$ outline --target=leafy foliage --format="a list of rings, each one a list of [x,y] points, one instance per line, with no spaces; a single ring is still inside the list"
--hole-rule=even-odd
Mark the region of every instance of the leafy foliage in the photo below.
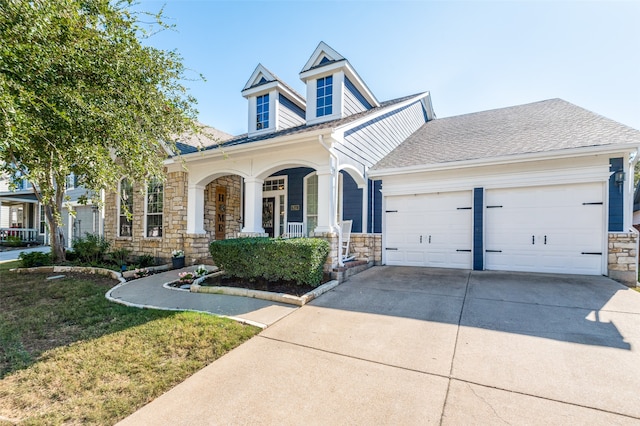
[[[125,248],[121,248],[119,249],[113,250],[109,255],[110,260],[114,263],[119,266],[123,265],[127,265],[126,264],[131,254],[131,250]]]
[[[227,240],[213,241],[210,245],[210,250],[214,263],[230,276],[250,279],[263,278],[267,280],[278,280],[293,281],[299,284],[317,286],[321,283],[323,275],[323,267],[330,250],[328,242],[320,239],[307,238],[285,239],[255,238],[241,238]]]
[[[32,182],[39,200],[43,203],[52,237],[53,256],[55,261],[65,260],[59,227],[64,199],[65,177],[72,173],[78,178],[78,184],[95,192],[104,188],[116,189],[119,178],[126,177],[133,181],[162,176],[162,161],[167,143],[172,144],[176,137],[190,130],[196,132],[194,99],[182,84],[186,72],[178,54],[143,45],[140,40],[156,29],[167,28],[159,14],[154,16],[157,25],[149,29],[139,24],[139,14],[130,10],[131,0],[0,0],[0,171]]]
[[[150,267],[155,265],[155,259],[152,255],[144,254],[139,256],[138,255],[137,265],[138,263],[139,267],[144,268]]]
[[[28,268],[42,266],[47,266],[52,264],[51,254],[42,252],[22,252],[19,254],[20,266],[23,268]]]
[[[86,233],[87,236],[74,239],[72,247],[80,261],[95,265],[99,265],[108,253],[110,244],[104,237],[98,235]]]

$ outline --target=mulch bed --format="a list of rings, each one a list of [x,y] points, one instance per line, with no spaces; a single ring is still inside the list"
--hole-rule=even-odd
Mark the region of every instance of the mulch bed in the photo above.
[[[316,287],[305,285],[299,285],[294,282],[288,281],[270,281],[264,280],[248,281],[232,277],[215,277],[211,278],[207,278],[202,284],[204,286],[218,286],[242,288],[272,292],[277,293],[282,293],[297,296],[301,296],[311,291],[315,290]],[[320,285],[325,283],[331,280],[330,276],[325,274]]]

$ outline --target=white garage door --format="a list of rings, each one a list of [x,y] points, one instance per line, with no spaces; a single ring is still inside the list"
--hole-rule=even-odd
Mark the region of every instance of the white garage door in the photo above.
[[[391,196],[386,198],[385,218],[386,264],[391,265],[422,266],[470,269],[471,265],[472,191],[402,196]]]
[[[603,273],[602,266],[604,227],[603,185],[599,183],[580,184],[508,189],[486,190],[485,203],[485,269],[496,270],[568,273],[598,275]]]

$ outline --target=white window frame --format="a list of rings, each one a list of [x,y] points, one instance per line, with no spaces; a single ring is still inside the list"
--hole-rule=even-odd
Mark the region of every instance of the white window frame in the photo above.
[[[70,173],[70,174],[66,176],[65,181],[65,190],[67,191],[75,189],[75,175],[74,173]]]
[[[122,214],[121,216],[122,190],[122,182],[129,179],[123,177],[119,182],[118,186],[117,199],[117,210],[116,214],[117,220],[117,236],[121,238],[131,238],[133,235],[133,217],[130,224],[131,226],[131,230],[130,235],[121,235],[121,220]],[[134,202],[133,197],[133,185],[131,182],[131,189],[132,187],[131,195],[132,199],[131,200],[131,213],[133,214]]]
[[[149,187],[152,181],[147,181],[146,186],[145,192],[144,211],[144,228],[143,232],[144,238],[152,238],[159,239],[163,238],[164,234],[164,186],[164,182],[157,180],[162,186],[163,206],[162,213],[148,213],[149,201]],[[161,219],[160,231],[161,235],[150,236],[148,226],[148,219],[150,214],[153,215],[160,215]]]
[[[308,180],[313,177],[317,176],[317,172],[315,171],[306,175],[303,179],[303,223],[304,231],[307,236],[314,231],[313,229],[309,230],[308,227],[308,204],[307,200],[308,194]],[[319,195],[317,192],[316,197],[317,197],[316,202],[316,207],[318,207],[318,201]],[[318,211],[315,215],[316,217],[316,225],[317,223]]]

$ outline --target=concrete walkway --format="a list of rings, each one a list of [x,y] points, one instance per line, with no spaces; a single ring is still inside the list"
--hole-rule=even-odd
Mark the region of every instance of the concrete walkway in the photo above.
[[[0,254],[0,263],[8,262],[11,261],[18,260],[19,256],[21,252],[46,252],[44,253],[50,252],[50,246],[36,246],[38,247],[25,248],[21,248],[13,250],[1,251]]]
[[[357,275],[334,290],[295,311],[122,421],[121,425],[298,424],[445,424],[640,424],[640,294],[606,278],[594,277],[483,272],[418,268],[376,267]]]
[[[178,279],[178,274],[183,271],[193,271],[195,266],[182,269],[165,272],[132,281],[116,286],[107,293],[107,298],[115,302],[137,307],[168,310],[184,310],[204,312],[227,317],[264,328],[270,325],[296,310],[296,306],[252,298],[213,294],[198,294],[183,290],[163,288],[163,284]]]

